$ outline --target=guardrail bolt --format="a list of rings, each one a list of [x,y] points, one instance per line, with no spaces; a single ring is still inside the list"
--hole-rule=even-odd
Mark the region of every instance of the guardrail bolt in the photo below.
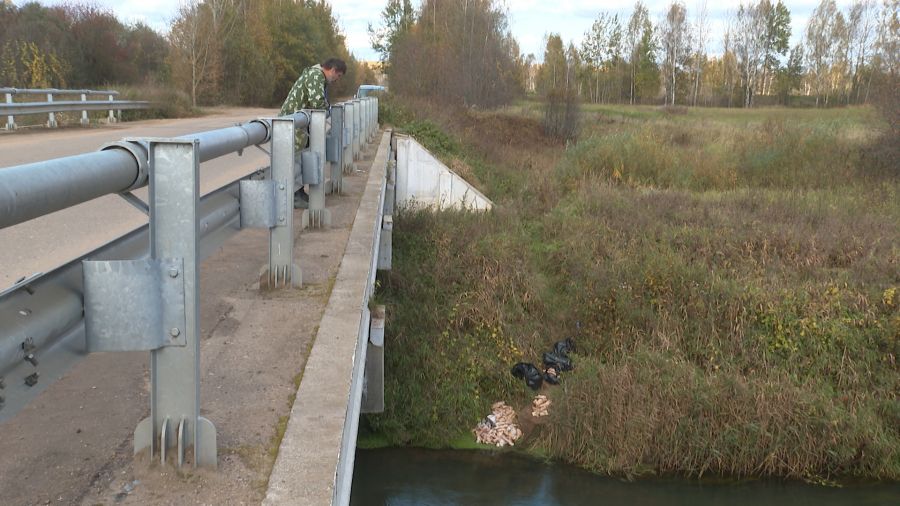
[[[28,361],[30,363],[35,367],[37,367],[38,363],[37,359],[33,353],[28,353],[30,354],[25,355],[24,360]]]
[[[285,185],[283,184],[279,184],[279,190],[283,190],[285,189]]]
[[[170,333],[171,337],[175,338],[179,336],[180,334],[180,330],[177,328],[172,328],[170,331]]]
[[[179,272],[177,269],[173,268],[172,268],[170,269],[169,269],[168,273],[171,278],[177,278],[179,274]]]

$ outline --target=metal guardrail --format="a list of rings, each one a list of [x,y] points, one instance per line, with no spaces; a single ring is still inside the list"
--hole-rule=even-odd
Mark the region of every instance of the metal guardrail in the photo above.
[[[66,89],[47,88],[49,89],[29,89],[6,87],[0,87],[0,93],[8,93],[13,95],[20,94],[37,94],[42,95],[50,93],[53,94],[75,94],[98,95],[107,95],[118,96],[120,92],[113,90]]]
[[[102,146],[98,152],[0,169],[0,229],[107,194],[116,193],[149,215],[149,224],[47,273],[33,275],[0,292],[0,421],[11,416],[85,355],[95,351],[151,350],[151,416],[140,423],[135,432],[135,452],[145,448],[165,462],[167,452],[176,451],[175,461],[182,466],[186,448],[194,447],[194,466],[216,466],[216,436],[214,424],[199,415],[198,262],[241,228],[261,227],[270,229],[270,260],[267,278],[270,287],[298,286],[301,282],[300,271],[293,262],[293,193],[296,184],[310,184],[310,207],[303,215],[312,227],[326,225],[325,193],[340,193],[343,173],[351,169],[353,157],[377,129],[377,99],[370,98],[334,105],[330,133],[326,130],[326,111],[304,111],[291,116],[254,120],[238,126],[174,138],[132,138]],[[270,142],[271,166],[199,198],[199,163],[265,143]],[[298,153],[294,151],[294,129],[309,128],[311,149]],[[150,184],[149,202],[144,203],[130,191]],[[332,162],[331,179],[326,181],[325,162]]]
[[[151,103],[144,101],[130,101],[114,100],[120,93],[114,90],[77,90],[0,88],[0,93],[5,94],[5,104],[0,104],[0,116],[7,116],[6,130],[16,130],[15,116],[35,114],[48,114],[47,126],[53,128],[58,126],[55,115],[58,112],[82,111],[81,124],[88,125],[90,121],[88,115],[88,111],[98,111],[109,110],[107,120],[111,123],[121,120],[121,110],[144,109],[151,107]],[[14,103],[12,98],[16,95],[46,95],[46,102],[26,102]],[[80,95],[81,101],[54,101],[55,95]],[[106,101],[89,101],[87,96],[104,96],[108,97]]]

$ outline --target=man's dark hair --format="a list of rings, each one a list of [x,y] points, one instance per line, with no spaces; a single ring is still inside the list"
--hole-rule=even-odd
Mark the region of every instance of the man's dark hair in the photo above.
[[[343,60],[335,58],[330,58],[321,64],[322,69],[336,70],[342,74],[346,74],[347,70],[347,65]]]

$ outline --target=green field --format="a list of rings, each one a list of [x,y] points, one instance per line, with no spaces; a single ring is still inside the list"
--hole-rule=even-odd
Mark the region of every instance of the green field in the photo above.
[[[880,120],[875,111],[869,107],[850,107],[825,109],[803,108],[769,107],[747,109],[739,108],[719,108],[711,107],[679,108],[679,113],[671,114],[664,107],[643,105],[581,104],[581,110],[588,119],[595,115],[600,114],[619,119],[629,118],[646,120],[679,117],[688,122],[707,121],[744,125],[772,120],[792,120],[815,123],[838,121],[881,129]],[[502,112],[515,115],[527,115],[538,118],[542,115],[543,103],[532,100],[521,100],[505,108]]]
[[[696,109],[669,112],[653,107],[584,106],[579,142],[566,144],[542,136],[537,103],[519,103],[499,113],[447,112],[423,106],[387,109],[386,117],[434,150],[498,204],[490,214],[404,212],[395,216],[394,270],[380,278],[378,297],[388,305],[387,413],[369,418],[370,425],[393,443],[445,447],[476,424],[496,399],[524,407],[532,393],[508,373],[515,361],[534,361],[556,340],[572,335],[579,344],[575,370],[548,393],[554,401],[550,422],[532,431],[525,444],[533,450],[595,471],[628,476],[654,474],[791,477],[815,481],[845,479],[900,479],[900,197],[895,142],[883,137],[886,127],[870,109],[808,110],[782,109],[752,110]]]

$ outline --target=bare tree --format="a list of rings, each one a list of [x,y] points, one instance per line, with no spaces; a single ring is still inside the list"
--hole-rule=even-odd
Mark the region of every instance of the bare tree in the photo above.
[[[698,9],[697,17],[695,21],[695,37],[694,70],[694,87],[692,97],[692,105],[697,106],[700,89],[702,69],[706,56],[706,45],[709,34],[708,13],[706,0],[700,0],[698,3]]]
[[[816,105],[820,106],[820,101],[827,106],[830,91],[829,84],[830,72],[835,58],[836,40],[834,36],[835,32],[836,19],[840,14],[834,0],[822,0],[810,17],[806,27],[805,52],[810,83],[816,95]]]
[[[642,43],[645,33],[650,25],[649,12],[644,4],[639,0],[635,4],[633,12],[629,20],[626,32],[626,49],[628,53],[630,72],[629,95],[629,100],[632,105],[635,103],[636,87],[636,80],[640,64]]]
[[[878,30],[878,41],[877,45],[879,56],[881,71],[887,75],[894,76],[897,74],[900,63],[900,0],[883,0],[883,3]]]
[[[747,5],[741,4],[736,12],[733,36],[734,36],[734,49],[740,66],[743,92],[743,104],[745,108],[751,106],[757,80],[760,70],[763,66],[765,53],[765,7],[751,2]]]
[[[179,8],[177,16],[173,22],[169,36],[171,46],[170,59],[176,79],[187,80],[190,89],[193,107],[197,105],[199,93],[204,86],[216,87],[222,70],[221,65],[220,45],[230,34],[234,26],[236,17],[227,18],[226,10],[233,6],[235,0],[208,0],[202,3],[195,1],[184,4]]]
[[[372,47],[380,56],[381,62],[388,62],[390,56],[395,43],[409,32],[415,20],[415,13],[410,0],[389,0],[381,13],[382,24],[376,28],[370,23],[367,30],[369,35]]]
[[[861,98],[863,75],[867,60],[871,54],[874,38],[876,25],[877,5],[875,0],[855,0],[848,13],[850,45],[850,52],[853,65],[852,90],[848,97],[848,102],[850,97],[855,92],[855,100],[858,104]]]
[[[667,103],[675,105],[678,72],[683,69],[686,59],[690,52],[690,40],[689,25],[686,19],[686,9],[682,3],[676,1],[670,4],[666,16],[660,26],[660,37],[664,54],[664,66],[666,77]]]

